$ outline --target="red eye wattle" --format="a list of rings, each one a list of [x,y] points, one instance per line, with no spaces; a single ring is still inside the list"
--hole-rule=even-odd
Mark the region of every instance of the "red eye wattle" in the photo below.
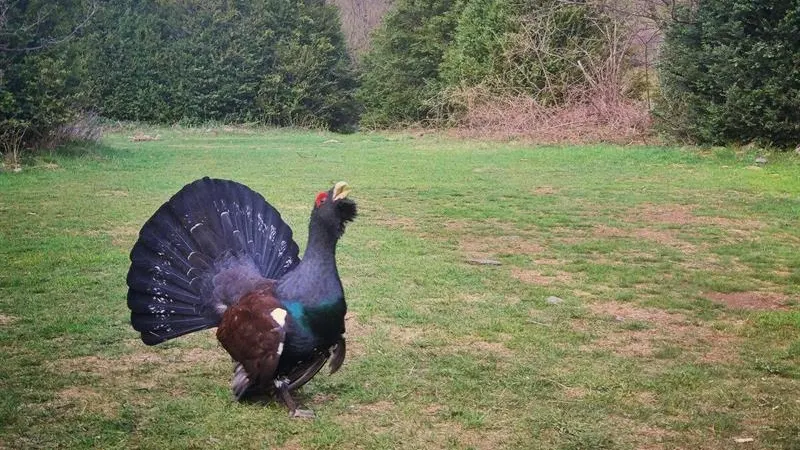
[[[315,203],[316,207],[318,207],[328,199],[328,194],[325,192],[320,192],[316,197]]]

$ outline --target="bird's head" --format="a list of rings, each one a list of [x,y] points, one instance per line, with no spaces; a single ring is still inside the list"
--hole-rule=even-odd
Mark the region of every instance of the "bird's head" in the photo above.
[[[330,231],[338,238],[343,234],[346,224],[354,219],[357,214],[357,210],[356,203],[351,199],[347,198],[350,188],[346,182],[342,181],[337,183],[328,192],[321,192],[316,196],[314,209],[312,210],[311,220],[317,222],[325,228]]]

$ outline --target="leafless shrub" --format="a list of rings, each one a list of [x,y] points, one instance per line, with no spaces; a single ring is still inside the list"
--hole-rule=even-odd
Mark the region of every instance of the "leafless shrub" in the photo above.
[[[104,129],[100,117],[93,113],[83,113],[69,123],[62,125],[44,134],[39,138],[29,144],[33,152],[45,150],[53,151],[66,144],[74,142],[83,143],[97,142],[102,137]]]
[[[540,92],[525,92],[511,88],[497,89],[497,83],[470,87],[461,87],[446,93],[445,101],[452,110],[461,112],[454,128],[459,135],[473,137],[508,138],[522,138],[544,143],[563,143],[610,142],[626,144],[646,141],[650,135],[650,120],[649,80],[644,88],[636,87],[637,79],[631,75],[634,68],[630,57],[639,37],[638,22],[627,17],[612,17],[608,20],[598,20],[591,24],[597,28],[599,41],[590,41],[563,54],[555,54],[554,49],[548,42],[555,37],[556,29],[545,13],[526,20],[526,25],[514,41],[514,52],[523,52],[527,63],[539,64],[538,71],[546,76]],[[568,81],[548,68],[547,62],[557,58],[567,66],[577,67],[581,77]],[[644,89],[647,95],[637,95],[635,89]],[[530,68],[519,69],[519,74],[532,72]],[[597,51],[598,45],[602,48],[602,52]]]
[[[327,2],[335,5],[339,8],[341,17],[342,27],[350,51],[356,53],[360,53],[369,47],[370,34],[381,22],[382,18],[392,5],[392,0],[327,0]]]
[[[500,139],[520,138],[540,143],[570,143],[607,142],[625,144],[645,142],[650,136],[650,116],[645,103],[617,96],[606,97],[601,91],[593,95],[587,91],[577,91],[573,96],[574,100],[559,105],[545,106],[537,102],[530,96],[521,95],[497,96],[476,88],[460,94],[471,105],[453,130],[458,136]]]
[[[15,125],[14,121],[6,121],[0,129],[0,153],[2,153],[4,170],[18,172],[22,170],[22,158],[25,153],[33,155],[46,149],[52,151],[65,144],[72,142],[96,142],[102,137],[103,131],[101,120],[96,114],[90,113],[81,116],[72,122],[61,126],[47,133],[37,135],[32,139],[28,138],[33,132],[28,124],[21,122]]]
[[[21,157],[23,149],[25,135],[27,131],[27,126],[22,125],[14,126],[10,123],[6,123],[0,130],[0,151],[3,157],[3,166],[4,170],[15,172],[21,171]]]
[[[96,142],[103,136],[103,126],[100,118],[97,114],[89,112],[82,115],[77,119],[71,123],[64,125],[60,127],[52,133],[55,141],[58,145],[67,142]]]

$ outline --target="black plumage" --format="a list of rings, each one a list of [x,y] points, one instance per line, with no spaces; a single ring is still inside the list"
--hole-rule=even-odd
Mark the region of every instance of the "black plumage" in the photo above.
[[[301,261],[290,228],[275,209],[260,195],[243,185],[232,181],[203,178],[185,186],[159,209],[144,225],[131,252],[131,265],[127,279],[131,325],[139,332],[144,343],[152,345],[195,331],[216,327],[218,340],[236,361],[232,385],[236,398],[257,393],[277,394],[289,407],[293,414],[301,416],[307,413],[296,409],[289,393],[312,378],[331,356],[332,373],[342,364],[345,352],[344,330],[345,299],[335,260],[336,244],[347,224],[356,217],[356,204],[346,197],[350,188],[343,182],[317,196],[310,220],[308,246]]]

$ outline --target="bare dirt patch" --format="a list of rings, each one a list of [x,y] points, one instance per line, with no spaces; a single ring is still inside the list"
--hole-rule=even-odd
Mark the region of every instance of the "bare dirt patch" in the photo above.
[[[559,190],[551,186],[540,186],[533,189],[532,193],[535,195],[552,195],[556,194],[560,191]]]
[[[765,225],[761,221],[746,219],[737,219],[714,216],[695,215],[696,205],[662,204],[645,203],[629,210],[627,214],[628,220],[632,222],[639,222],[674,225],[685,225],[689,224],[706,225],[715,225],[723,228],[728,232],[738,236],[747,235],[756,230],[762,229]]]
[[[74,358],[57,360],[51,362],[52,369],[57,372],[77,372],[92,373],[104,377],[113,377],[138,370],[147,365],[163,365],[171,371],[181,371],[199,364],[208,364],[212,362],[228,361],[229,359],[223,349],[186,348],[177,347],[159,351],[146,349],[117,357],[93,356],[86,356]]]
[[[650,322],[657,324],[666,325],[674,323],[682,323],[686,318],[680,314],[672,314],[662,310],[654,308],[641,308],[631,304],[616,302],[611,302],[595,303],[587,306],[593,313],[599,316],[610,316],[619,321],[630,320],[636,320]]]
[[[30,403],[25,406],[33,411],[46,411],[50,414],[53,410],[74,415],[81,415],[86,413],[95,414],[99,414],[105,417],[110,418],[116,417],[119,409],[119,403],[91,388],[83,386],[79,387],[70,387],[59,392],[54,399],[41,403]]]
[[[448,437],[456,439],[459,443],[458,448],[471,448],[481,450],[493,450],[507,447],[507,433],[498,427],[497,429],[489,429],[469,428],[465,427],[461,424],[450,421],[441,421],[433,425],[433,431],[440,439]],[[439,448],[450,447],[450,445],[444,445],[446,442],[440,442]]]
[[[538,258],[533,261],[535,265],[559,265],[563,263],[562,261],[554,258]]]
[[[384,228],[395,229],[399,229],[405,231],[414,231],[419,228],[413,218],[403,216],[387,208],[379,201],[371,201],[368,199],[359,199],[359,215],[364,219],[374,224]],[[306,205],[298,205],[298,211],[305,211],[307,207]]]
[[[139,226],[127,225],[124,225],[105,230],[99,229],[84,231],[74,231],[70,233],[77,236],[100,237],[108,236],[114,246],[129,249],[135,242],[138,236],[140,230]]]
[[[636,392],[633,396],[637,403],[648,406],[652,406],[658,404],[658,399],[656,395],[652,392],[648,391],[642,391]]]
[[[385,414],[395,408],[395,404],[389,401],[385,400],[381,400],[377,402],[365,404],[353,405],[352,409],[354,413],[359,414],[366,414],[370,415],[379,414]]]
[[[632,236],[637,238],[655,242],[662,245],[679,248],[687,252],[694,253],[696,249],[695,246],[678,238],[675,231],[669,230],[647,229],[635,229],[632,234]]]
[[[570,274],[566,272],[560,272],[556,275],[545,275],[536,270],[528,269],[514,268],[512,271],[512,276],[517,279],[526,283],[538,285],[547,286],[559,282],[563,283],[571,281],[572,279]]]
[[[603,224],[599,224],[594,226],[591,230],[591,234],[596,237],[606,237],[617,238],[628,237],[631,233],[618,227],[614,227]]]
[[[661,205],[647,203],[632,209],[628,217],[637,219],[644,222],[653,223],[660,223],[680,225],[683,224],[693,223],[696,219],[692,212],[695,207],[688,205],[669,204]]]
[[[676,230],[667,230],[655,228],[642,228],[624,229],[601,224],[593,227],[590,234],[594,237],[609,238],[630,238],[641,239],[657,243],[662,245],[680,249],[685,253],[695,253],[697,250],[696,246],[679,238]]]
[[[385,333],[385,338],[396,344],[404,346],[413,346],[418,345],[422,342],[433,341],[435,345],[424,345],[424,351],[439,355],[459,353],[468,353],[480,359],[492,357],[502,360],[511,360],[515,354],[503,342],[490,342],[475,336],[467,336],[457,337],[449,336],[438,330],[409,327],[404,327],[383,323],[365,324],[360,321],[355,314],[349,313],[346,319],[348,358],[356,358],[366,354],[366,342],[375,339],[375,335]]]
[[[392,229],[399,229],[409,231],[416,230],[417,228],[416,222],[412,219],[407,217],[374,217],[371,222],[379,226]]]
[[[6,326],[10,325],[18,320],[17,317],[11,315],[1,314],[0,315],[0,326]]]
[[[361,322],[355,312],[349,311],[345,319],[347,351],[347,358],[357,358],[366,355],[366,344],[372,337],[375,332],[375,327]]]
[[[480,236],[473,235],[464,237],[459,240],[459,248],[465,255],[471,258],[479,258],[492,257],[501,254],[534,255],[542,253],[546,251],[544,247],[528,238],[516,235],[492,237]]]
[[[139,228],[134,226],[119,226],[107,231],[107,233],[111,238],[112,244],[117,247],[130,248],[135,242],[139,232]]]
[[[442,223],[444,229],[450,232],[463,232],[467,229],[467,224],[462,221],[456,221],[453,220]]]
[[[160,135],[154,135],[156,136],[146,134],[139,132],[138,132],[129,138],[131,142],[140,142],[157,141],[161,139]]]
[[[617,415],[610,417],[610,421],[618,426],[631,431],[632,443],[637,449],[644,450],[652,450],[670,448],[664,444],[673,436],[673,432],[669,431],[665,429],[646,424],[639,421]]]
[[[274,448],[277,450],[303,450],[305,447],[296,439],[291,439],[277,447]]]
[[[319,405],[331,402],[337,398],[336,394],[331,394],[315,393],[310,402],[310,403],[314,405]]]
[[[677,348],[683,354],[689,354],[704,362],[724,363],[737,361],[738,357],[737,349],[741,338],[732,333],[712,328],[708,324],[695,323],[681,313],[671,313],[654,308],[643,308],[628,304],[616,302],[606,302],[589,305],[591,313],[606,321],[602,325],[587,323],[586,319],[580,319],[573,322],[573,327],[585,332],[590,332],[599,336],[591,343],[583,346],[583,350],[590,351],[598,349],[609,350],[621,356],[649,358],[654,357],[658,349]],[[625,323],[641,324],[632,328],[624,328]],[[741,327],[743,323],[731,323],[732,328]]]
[[[564,396],[568,399],[575,400],[584,398],[590,392],[589,389],[581,387],[566,387],[563,392]]]
[[[448,407],[444,405],[434,404],[423,406],[413,414],[411,420],[404,420],[403,404],[396,404],[387,400],[381,400],[374,403],[352,405],[347,413],[337,416],[334,420],[347,427],[357,424],[358,428],[372,432],[389,433],[401,439],[405,448],[443,448],[454,447],[459,448],[492,449],[505,448],[509,433],[500,427],[491,429],[467,427],[457,421],[449,420]]]
[[[426,415],[430,416],[434,416],[436,415],[440,412],[445,409],[445,407],[439,404],[432,404],[422,409],[423,413]]]
[[[554,282],[554,278],[545,276],[537,271],[528,269],[513,268],[512,271],[512,276],[517,279],[526,283],[546,286],[551,284]]]
[[[463,342],[459,342],[452,346],[457,349],[463,349],[475,354],[484,355],[490,355],[502,358],[503,359],[508,359],[513,357],[514,353],[503,344],[498,342],[489,342],[481,340],[474,340],[470,339]]]
[[[377,339],[389,341],[393,343],[405,346],[415,346],[430,337],[440,332],[436,330],[410,327],[404,327],[380,321],[373,323],[365,323],[353,312],[348,312],[345,319],[347,347],[347,355],[348,359],[361,357],[367,354],[367,345]]]
[[[82,387],[71,387],[59,392],[57,401],[75,405],[80,409],[100,413],[108,417],[112,417],[116,415],[118,406],[116,402],[107,398],[107,397],[90,388]]]
[[[129,196],[127,191],[117,190],[100,190],[95,193],[95,196],[102,197],[125,197]]]
[[[723,305],[729,308],[736,309],[761,310],[784,310],[789,308],[785,303],[787,299],[785,295],[769,292],[738,292],[730,293],[708,292],[703,295],[710,300]]]

